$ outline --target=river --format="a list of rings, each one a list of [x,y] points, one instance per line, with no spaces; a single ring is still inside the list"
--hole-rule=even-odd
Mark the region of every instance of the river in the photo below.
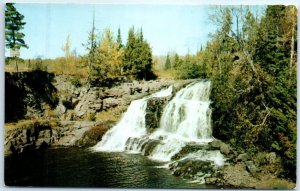
[[[5,158],[5,184],[8,186],[27,186],[50,187],[91,187],[114,188],[207,188],[207,186],[189,182],[179,177],[172,175],[170,170],[162,167],[164,163],[152,161],[146,157],[139,154],[115,153],[93,152],[88,149],[71,147],[72,148],[50,148],[42,150],[36,150],[17,155],[12,155]]]

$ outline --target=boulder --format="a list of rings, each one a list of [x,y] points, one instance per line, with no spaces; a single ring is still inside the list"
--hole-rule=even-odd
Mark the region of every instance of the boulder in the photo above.
[[[219,139],[214,139],[210,144],[212,148],[219,149],[220,149],[220,148],[222,141],[218,140]]]
[[[249,158],[249,157],[247,153],[241,153],[243,154],[239,154],[236,160],[239,161],[243,161],[244,162],[250,159]]]
[[[257,171],[258,173],[258,169],[255,165],[253,161],[246,161],[245,163],[247,171],[251,173],[253,176]]]
[[[271,152],[271,153],[266,154],[266,160],[269,162],[267,163],[274,164],[276,163],[276,153],[275,152]]]
[[[167,100],[165,97],[160,98],[152,97],[154,98],[150,98],[147,103],[146,114],[145,118],[146,126],[147,129],[155,129],[159,127],[160,120],[162,113],[164,107],[167,102],[168,98]]]
[[[220,152],[223,154],[228,155],[230,152],[230,147],[226,144],[222,142],[220,145]]]
[[[66,107],[61,103],[60,102],[56,108],[56,112],[58,116],[62,116],[61,115],[66,113]]]
[[[222,181],[218,178],[212,177],[206,177],[205,179],[205,183],[208,184],[215,185],[221,182]]]

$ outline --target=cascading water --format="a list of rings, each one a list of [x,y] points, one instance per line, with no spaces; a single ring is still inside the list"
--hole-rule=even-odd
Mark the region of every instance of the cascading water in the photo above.
[[[155,160],[166,161],[170,161],[173,156],[181,151],[183,147],[191,143],[199,145],[205,145],[213,140],[211,126],[211,109],[209,108],[210,102],[209,98],[210,92],[210,81],[199,81],[191,84],[180,90],[170,102],[165,107],[160,122],[159,128],[151,134],[147,133],[145,122],[145,118],[147,105],[147,101],[152,97],[161,97],[170,96],[172,92],[172,87],[142,99],[133,101],[119,123],[105,134],[101,142],[100,142],[93,148],[97,151],[102,151],[115,152],[124,151],[136,153],[138,152]],[[217,165],[223,165],[224,158],[219,151],[209,152],[211,151],[199,151],[195,153],[191,153],[186,156],[192,160],[207,160],[212,161]]]
[[[194,83],[186,87],[179,91],[176,95],[166,106],[162,116],[161,121],[160,128],[149,137],[155,139],[162,139],[161,143],[154,149],[150,157],[157,160],[169,161],[173,155],[180,151],[182,147],[186,145],[186,143],[191,142],[196,142],[200,144],[211,142],[213,139],[211,129],[211,110],[209,107],[210,81]]]
[[[129,138],[136,138],[144,136],[147,133],[145,123],[145,119],[147,103],[147,99],[154,97],[166,97],[172,95],[172,85],[167,89],[165,89],[142,99],[132,101],[129,107],[119,123],[107,132],[103,137],[101,142],[94,146],[94,150],[98,151],[119,152],[125,151],[126,143]]]

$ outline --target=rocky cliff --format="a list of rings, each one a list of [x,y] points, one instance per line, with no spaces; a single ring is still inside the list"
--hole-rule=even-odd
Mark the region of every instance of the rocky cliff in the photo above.
[[[32,72],[12,73],[5,73],[5,122],[16,121],[22,119],[44,119],[51,120],[55,119],[64,120],[88,120],[92,114],[93,117],[98,113],[113,110],[112,114],[119,116],[125,111],[132,100],[138,99],[155,92],[163,88],[173,85],[175,90],[174,92],[192,81],[190,80],[182,80],[178,81],[170,80],[140,81],[136,81],[122,80],[118,83],[111,83],[114,85],[99,87],[89,87],[84,80],[74,83],[72,77],[61,75],[56,75],[41,71],[36,71]]]

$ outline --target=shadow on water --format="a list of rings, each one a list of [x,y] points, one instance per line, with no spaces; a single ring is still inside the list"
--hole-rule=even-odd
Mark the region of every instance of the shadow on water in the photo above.
[[[8,186],[27,186],[50,187],[79,187],[130,188],[209,188],[204,185],[189,183],[181,178],[173,176],[169,170],[164,168],[158,168],[156,167],[164,164],[152,161],[145,157],[138,154],[114,153],[110,153],[92,152],[87,149],[79,148],[51,148],[43,150],[37,150],[17,155],[9,156],[5,158],[5,184]]]

